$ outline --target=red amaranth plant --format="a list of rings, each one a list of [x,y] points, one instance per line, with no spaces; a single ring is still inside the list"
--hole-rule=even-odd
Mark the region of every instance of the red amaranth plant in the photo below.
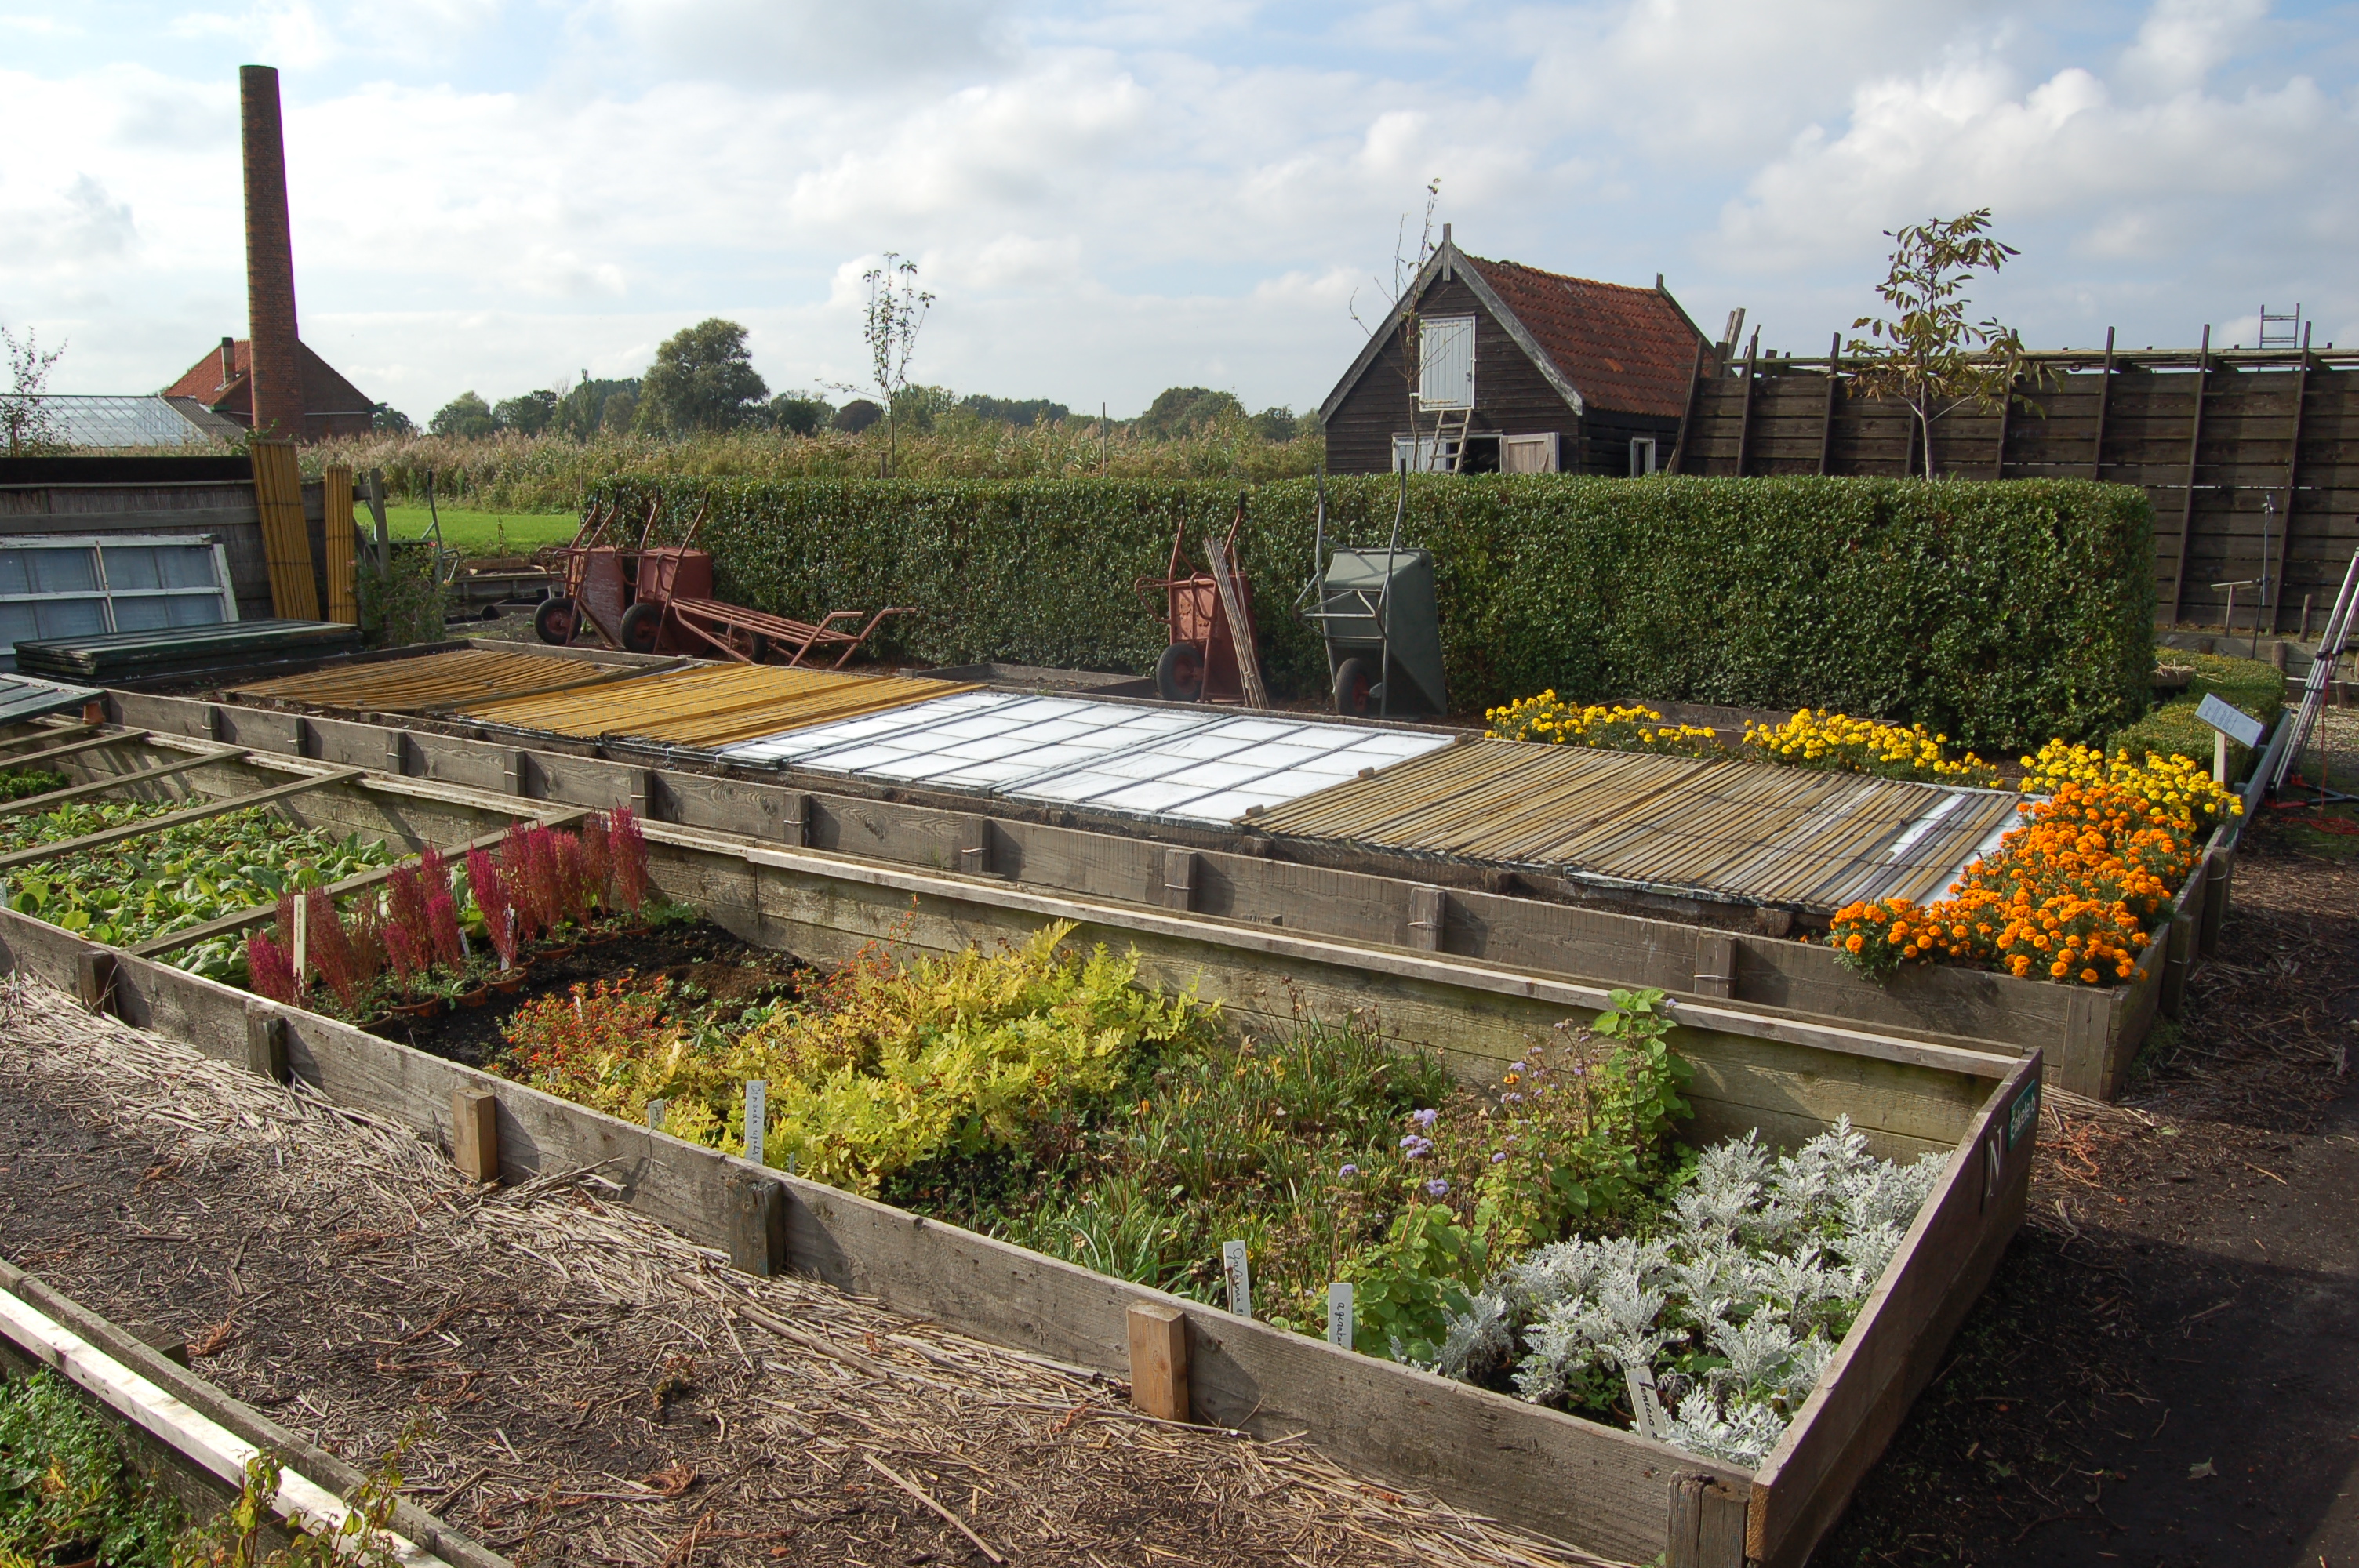
[[[384,935],[391,926],[379,898],[365,894],[347,922],[347,930],[357,981],[364,989],[375,980],[385,970],[387,957]]]
[[[613,883],[613,858],[607,823],[601,817],[593,816],[583,823],[577,838],[582,852],[583,879],[587,898],[602,911],[611,910],[614,903]]]
[[[587,926],[590,916],[591,895],[586,861],[581,839],[572,834],[558,833],[553,835],[551,842],[562,916],[578,926]]]
[[[467,855],[468,875],[474,900],[485,922],[486,932],[501,959],[503,968],[513,968],[516,947],[516,922],[506,878],[490,851],[472,849]]]
[[[516,909],[521,934],[527,937],[549,933],[563,917],[557,857],[550,832],[547,827],[518,823],[510,826],[500,851],[501,869],[507,881],[510,901]]]
[[[650,886],[647,849],[636,815],[627,807],[617,807],[609,816],[609,844],[613,877],[619,897],[629,913],[636,917],[648,896]]]
[[[409,989],[415,977],[426,968],[424,957],[406,926],[397,922],[387,925],[383,933],[386,957],[397,984],[406,992]]]
[[[357,1011],[364,984],[350,936],[323,890],[315,888],[305,892],[307,954],[310,964],[349,1011]]]
[[[427,924],[427,905],[429,895],[429,886],[419,866],[404,865],[395,870],[386,880],[387,896],[393,922],[409,936],[413,952],[423,952],[431,941]]]
[[[468,955],[460,926],[456,900],[446,888],[433,893],[428,901],[427,913],[430,946],[421,950],[421,967],[436,960],[456,972],[464,968]]]
[[[258,930],[248,936],[245,948],[251,988],[258,994],[282,1003],[294,1003],[298,994],[291,951]]]

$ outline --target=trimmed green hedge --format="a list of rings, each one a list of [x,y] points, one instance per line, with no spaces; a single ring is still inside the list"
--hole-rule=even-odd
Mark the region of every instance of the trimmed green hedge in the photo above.
[[[2195,715],[2203,697],[2213,694],[2267,727],[2273,726],[2288,694],[2288,676],[2267,662],[2167,648],[2158,651],[2158,663],[2193,669],[2188,687],[2134,723],[2114,733],[2107,742],[2108,750],[2127,748],[2135,760],[2148,752],[2184,756],[2210,765],[2216,733]],[[2242,777],[2249,750],[2232,741],[2229,748],[2232,779]]]
[[[1404,542],[1434,549],[1452,703],[1467,712],[1551,687],[1569,698],[1634,697],[1780,708],[1808,705],[1925,723],[1968,745],[2002,748],[2101,735],[2143,715],[2152,659],[2152,512],[2141,491],[2082,481],[1937,482],[1889,479],[1431,478],[1412,480]],[[1201,564],[1202,535],[1226,525],[1240,489],[1222,481],[746,481],[616,477],[590,492],[639,514],[658,491],[674,531],[709,502],[701,542],[715,554],[720,593],[739,602],[810,620],[829,608],[909,604],[928,612],[895,633],[897,652],[938,663],[1005,662],[1144,673],[1160,650],[1160,631],[1131,589],[1134,578],[1162,575],[1176,524],[1188,522],[1190,557]],[[1274,692],[1302,695],[1323,687],[1327,669],[1315,631],[1289,608],[1310,567],[1314,481],[1289,480],[1252,490],[1239,555],[1259,594],[1265,665]],[[1393,517],[1397,482],[1387,475],[1330,479],[1330,525],[1351,544],[1382,546]]]

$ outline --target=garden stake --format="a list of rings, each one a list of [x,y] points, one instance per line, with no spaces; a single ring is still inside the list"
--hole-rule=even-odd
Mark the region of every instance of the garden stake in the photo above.
[[[661,1098],[650,1098],[647,1103],[646,1108],[647,1124],[651,1130],[663,1130],[668,1102]]]
[[[1349,1281],[1334,1281],[1329,1285],[1327,1294],[1327,1337],[1329,1343],[1347,1351],[1353,1349],[1354,1337],[1353,1285]]]
[[[748,1079],[745,1084],[745,1157],[756,1165],[765,1163],[765,1152],[766,1081],[759,1079]]]
[[[1226,1279],[1230,1312],[1249,1318],[1253,1315],[1247,1243],[1242,1239],[1224,1241],[1223,1249],[1223,1267]]]

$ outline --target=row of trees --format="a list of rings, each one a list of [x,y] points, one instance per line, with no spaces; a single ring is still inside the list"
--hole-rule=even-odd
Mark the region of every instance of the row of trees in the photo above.
[[[590,376],[492,402],[471,390],[435,413],[428,427],[435,435],[476,438],[508,432],[527,436],[557,435],[582,442],[603,433],[638,432],[674,436],[751,428],[809,436],[825,427],[858,433],[886,416],[880,399],[855,395],[839,405],[816,389],[772,393],[751,363],[746,330],[717,317],[690,328],[664,341],[645,375],[606,380]],[[1164,439],[1190,435],[1229,422],[1242,422],[1266,439],[1283,440],[1316,431],[1316,419],[1279,406],[1251,415],[1233,394],[1199,387],[1168,388],[1129,426],[1138,433]],[[1046,398],[1011,399],[925,384],[903,384],[891,396],[890,412],[897,428],[923,433],[955,416],[1023,428],[1062,422],[1073,415],[1070,406]]]

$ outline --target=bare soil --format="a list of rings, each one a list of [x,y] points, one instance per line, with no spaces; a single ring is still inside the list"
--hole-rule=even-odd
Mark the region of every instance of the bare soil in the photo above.
[[[2047,1116],[2029,1219],[1894,1443],[1814,1561],[1828,1567],[1886,1563],[2235,1565],[2332,1568],[2359,1560],[2359,1089],[2347,1069],[2359,1042],[2359,874],[2345,837],[2268,820],[2246,834],[2218,958],[2191,979],[2181,1020],[2158,1031],[2120,1108],[2064,1104]]]

